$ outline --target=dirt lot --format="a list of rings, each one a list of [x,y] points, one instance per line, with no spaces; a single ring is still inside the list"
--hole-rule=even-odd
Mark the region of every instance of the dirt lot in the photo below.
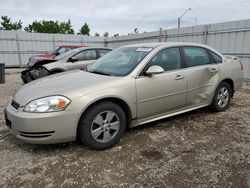
[[[245,87],[236,93],[229,110],[221,113],[212,113],[207,109],[203,109],[148,124],[128,131],[118,145],[108,150],[102,151],[95,151],[75,143],[43,146],[27,144],[15,139],[6,128],[3,116],[3,111],[9,98],[22,84],[18,74],[6,74],[6,84],[0,84],[0,187],[67,187],[71,186],[78,187],[199,187],[246,187],[247,175],[250,170],[250,87]]]

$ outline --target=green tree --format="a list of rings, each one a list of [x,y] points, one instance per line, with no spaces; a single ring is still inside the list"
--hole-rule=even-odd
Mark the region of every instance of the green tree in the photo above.
[[[11,18],[8,18],[8,16],[1,16],[2,21],[1,23],[0,30],[21,30],[22,28],[22,23],[20,19],[18,22],[11,22]]]
[[[94,36],[99,37],[100,35],[100,34],[96,32]]]
[[[70,20],[66,21],[68,22],[60,22],[59,27],[60,33],[69,34],[74,34],[74,29],[73,31],[72,25]]]
[[[138,28],[135,28],[134,30],[134,34],[135,32],[136,34],[139,32]]]
[[[119,35],[119,33],[117,33],[113,35],[115,36],[113,37],[118,37]]]
[[[89,37],[90,33],[90,30],[89,25],[85,22],[84,24],[79,31],[79,34],[88,35]]]
[[[44,20],[40,21],[34,20],[32,24],[30,24],[26,27],[24,29],[25,31],[30,32],[48,33],[52,33],[69,34],[74,34],[74,31],[71,24],[71,21],[69,20],[66,22],[62,22],[50,20]]]
[[[108,37],[109,35],[108,31],[107,33],[106,31],[103,35],[104,37]]]

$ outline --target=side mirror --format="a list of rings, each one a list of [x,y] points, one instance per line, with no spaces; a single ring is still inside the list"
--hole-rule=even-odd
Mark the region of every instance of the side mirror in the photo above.
[[[71,63],[76,62],[78,61],[78,59],[74,57],[70,57],[68,60],[68,62],[73,62]]]
[[[61,54],[58,52],[55,53],[56,57],[57,56]]]
[[[150,76],[160,74],[164,72],[164,69],[160,66],[156,65],[152,65],[154,66],[149,67],[147,71],[146,70],[146,75]]]

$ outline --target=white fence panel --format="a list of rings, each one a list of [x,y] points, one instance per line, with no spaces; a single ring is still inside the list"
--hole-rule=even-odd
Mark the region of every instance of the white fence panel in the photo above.
[[[0,63],[5,63],[7,67],[21,67],[26,65],[30,56],[33,54],[43,53],[49,50],[54,48],[59,45],[84,45],[96,47],[96,46],[101,47],[105,45],[103,37],[92,37],[80,35],[58,34],[31,33],[19,31],[0,31]]]
[[[30,33],[17,31],[0,31],[0,63],[5,63],[7,67],[20,66],[25,66],[29,57],[33,54],[45,52],[59,45],[86,45],[96,47],[102,47],[106,46],[111,48],[115,48],[126,45],[141,43],[157,42],[161,41],[170,42],[180,41],[185,42],[194,42],[208,45],[227,55],[237,56],[243,62],[245,74],[245,78],[250,79],[250,19],[244,20],[213,24],[203,25],[192,27],[181,28],[178,32],[178,29],[171,29],[160,31],[150,32],[138,34],[133,34],[111,38],[85,36],[81,35],[57,34]]]
[[[250,79],[250,19],[248,20],[244,20],[213,24],[205,25],[200,25],[195,27],[191,27],[181,28],[179,32],[178,29],[170,29],[163,31],[163,35],[161,36],[161,40],[159,40],[160,32],[151,32],[143,34],[132,35],[124,36],[108,39],[107,43],[108,47],[112,47],[114,48],[125,45],[138,43],[143,42],[155,42],[159,41],[174,42],[193,42],[205,44],[210,46],[227,55],[237,56],[242,62],[244,67],[245,78]]]

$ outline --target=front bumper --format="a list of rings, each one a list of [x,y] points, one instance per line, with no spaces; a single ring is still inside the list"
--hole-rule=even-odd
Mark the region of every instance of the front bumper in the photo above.
[[[77,123],[78,114],[73,114],[75,113],[65,111],[48,113],[31,113],[23,112],[23,108],[21,107],[17,110],[9,103],[5,111],[6,124],[9,128],[14,136],[21,140],[25,142],[36,144],[47,144],[64,143],[73,141],[76,139]]]

